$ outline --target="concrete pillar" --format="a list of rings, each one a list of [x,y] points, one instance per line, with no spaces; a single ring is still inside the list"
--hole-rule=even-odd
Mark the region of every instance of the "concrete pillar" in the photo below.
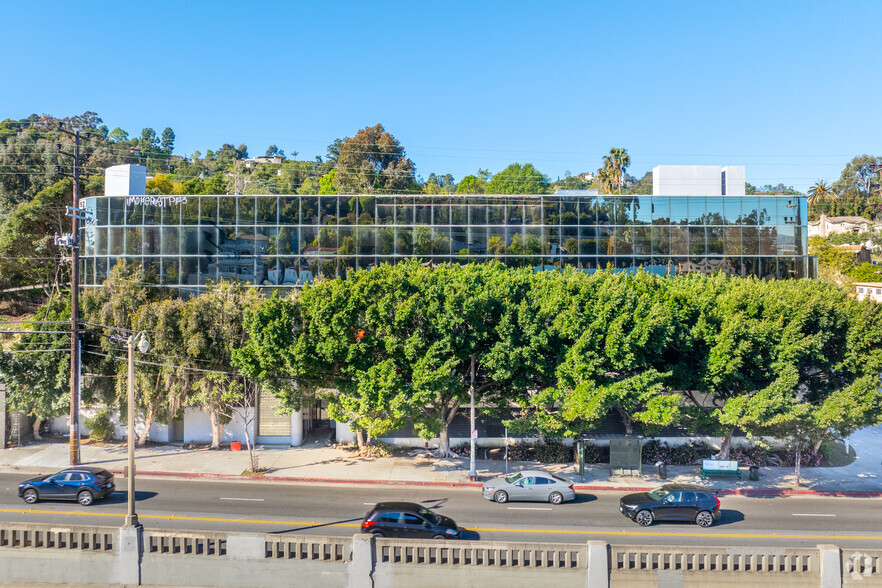
[[[338,443],[355,443],[355,435],[351,428],[351,424],[348,422],[335,422],[336,432],[336,439]]]
[[[304,439],[303,422],[303,414],[302,409],[291,413],[291,423],[290,446],[297,447],[302,445]]]
[[[266,557],[266,540],[264,535],[241,533],[232,533],[227,535],[227,553],[230,559],[237,560],[252,560],[263,561]]]
[[[841,552],[838,546],[830,544],[818,544],[821,577],[819,586],[822,588],[841,588],[843,583]]]
[[[374,588],[374,581],[373,576],[375,569],[376,562],[375,545],[375,540],[373,536],[366,534],[356,534],[353,536],[352,551],[352,558],[350,566],[349,581],[349,588]]]
[[[119,531],[119,547],[117,565],[117,583],[124,585],[141,585],[141,565],[143,550],[143,528],[140,524],[135,526],[122,526]]]
[[[588,560],[587,581],[587,588],[609,588],[610,584],[609,569],[609,557],[608,544],[603,541],[587,541]]]

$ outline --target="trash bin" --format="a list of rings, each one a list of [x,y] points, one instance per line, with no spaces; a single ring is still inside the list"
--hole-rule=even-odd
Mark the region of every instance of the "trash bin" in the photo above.
[[[749,480],[754,481],[758,481],[759,479],[759,467],[754,465],[750,465],[752,466],[749,466]]]
[[[659,461],[655,464],[658,468],[658,474],[659,478],[664,479],[668,478],[667,477],[666,465],[661,461]]]
[[[239,441],[232,441],[230,445],[231,451],[240,451],[241,449],[241,442]]]

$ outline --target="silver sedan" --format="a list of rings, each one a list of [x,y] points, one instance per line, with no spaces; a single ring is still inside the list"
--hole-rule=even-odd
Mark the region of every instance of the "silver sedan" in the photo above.
[[[525,470],[508,476],[498,478],[485,482],[482,487],[482,497],[502,503],[512,500],[537,501],[545,501],[557,504],[575,499],[575,492],[571,481],[546,472]]]

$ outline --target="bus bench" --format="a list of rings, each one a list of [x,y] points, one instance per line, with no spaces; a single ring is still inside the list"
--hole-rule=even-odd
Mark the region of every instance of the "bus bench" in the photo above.
[[[703,460],[700,475],[702,480],[706,479],[708,476],[735,477],[742,480],[742,472],[739,470],[737,461],[713,460]]]

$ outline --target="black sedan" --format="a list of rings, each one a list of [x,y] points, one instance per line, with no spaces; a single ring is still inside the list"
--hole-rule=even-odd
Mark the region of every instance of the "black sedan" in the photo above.
[[[720,518],[720,500],[709,490],[698,486],[682,484],[665,484],[650,491],[627,495],[620,499],[620,513],[642,526],[650,526],[655,521],[693,521],[700,526],[708,527]]]
[[[376,504],[371,511],[367,513],[362,524],[362,532],[371,534],[376,537],[424,538],[447,539],[456,539],[461,538],[461,531],[452,519],[435,513],[419,504],[404,502],[388,502]]]
[[[50,475],[43,475],[28,479],[20,484],[18,488],[18,494],[27,504],[32,504],[40,500],[75,500],[87,507],[96,499],[103,498],[115,490],[113,475],[106,470],[98,467],[84,466],[75,466]]]

